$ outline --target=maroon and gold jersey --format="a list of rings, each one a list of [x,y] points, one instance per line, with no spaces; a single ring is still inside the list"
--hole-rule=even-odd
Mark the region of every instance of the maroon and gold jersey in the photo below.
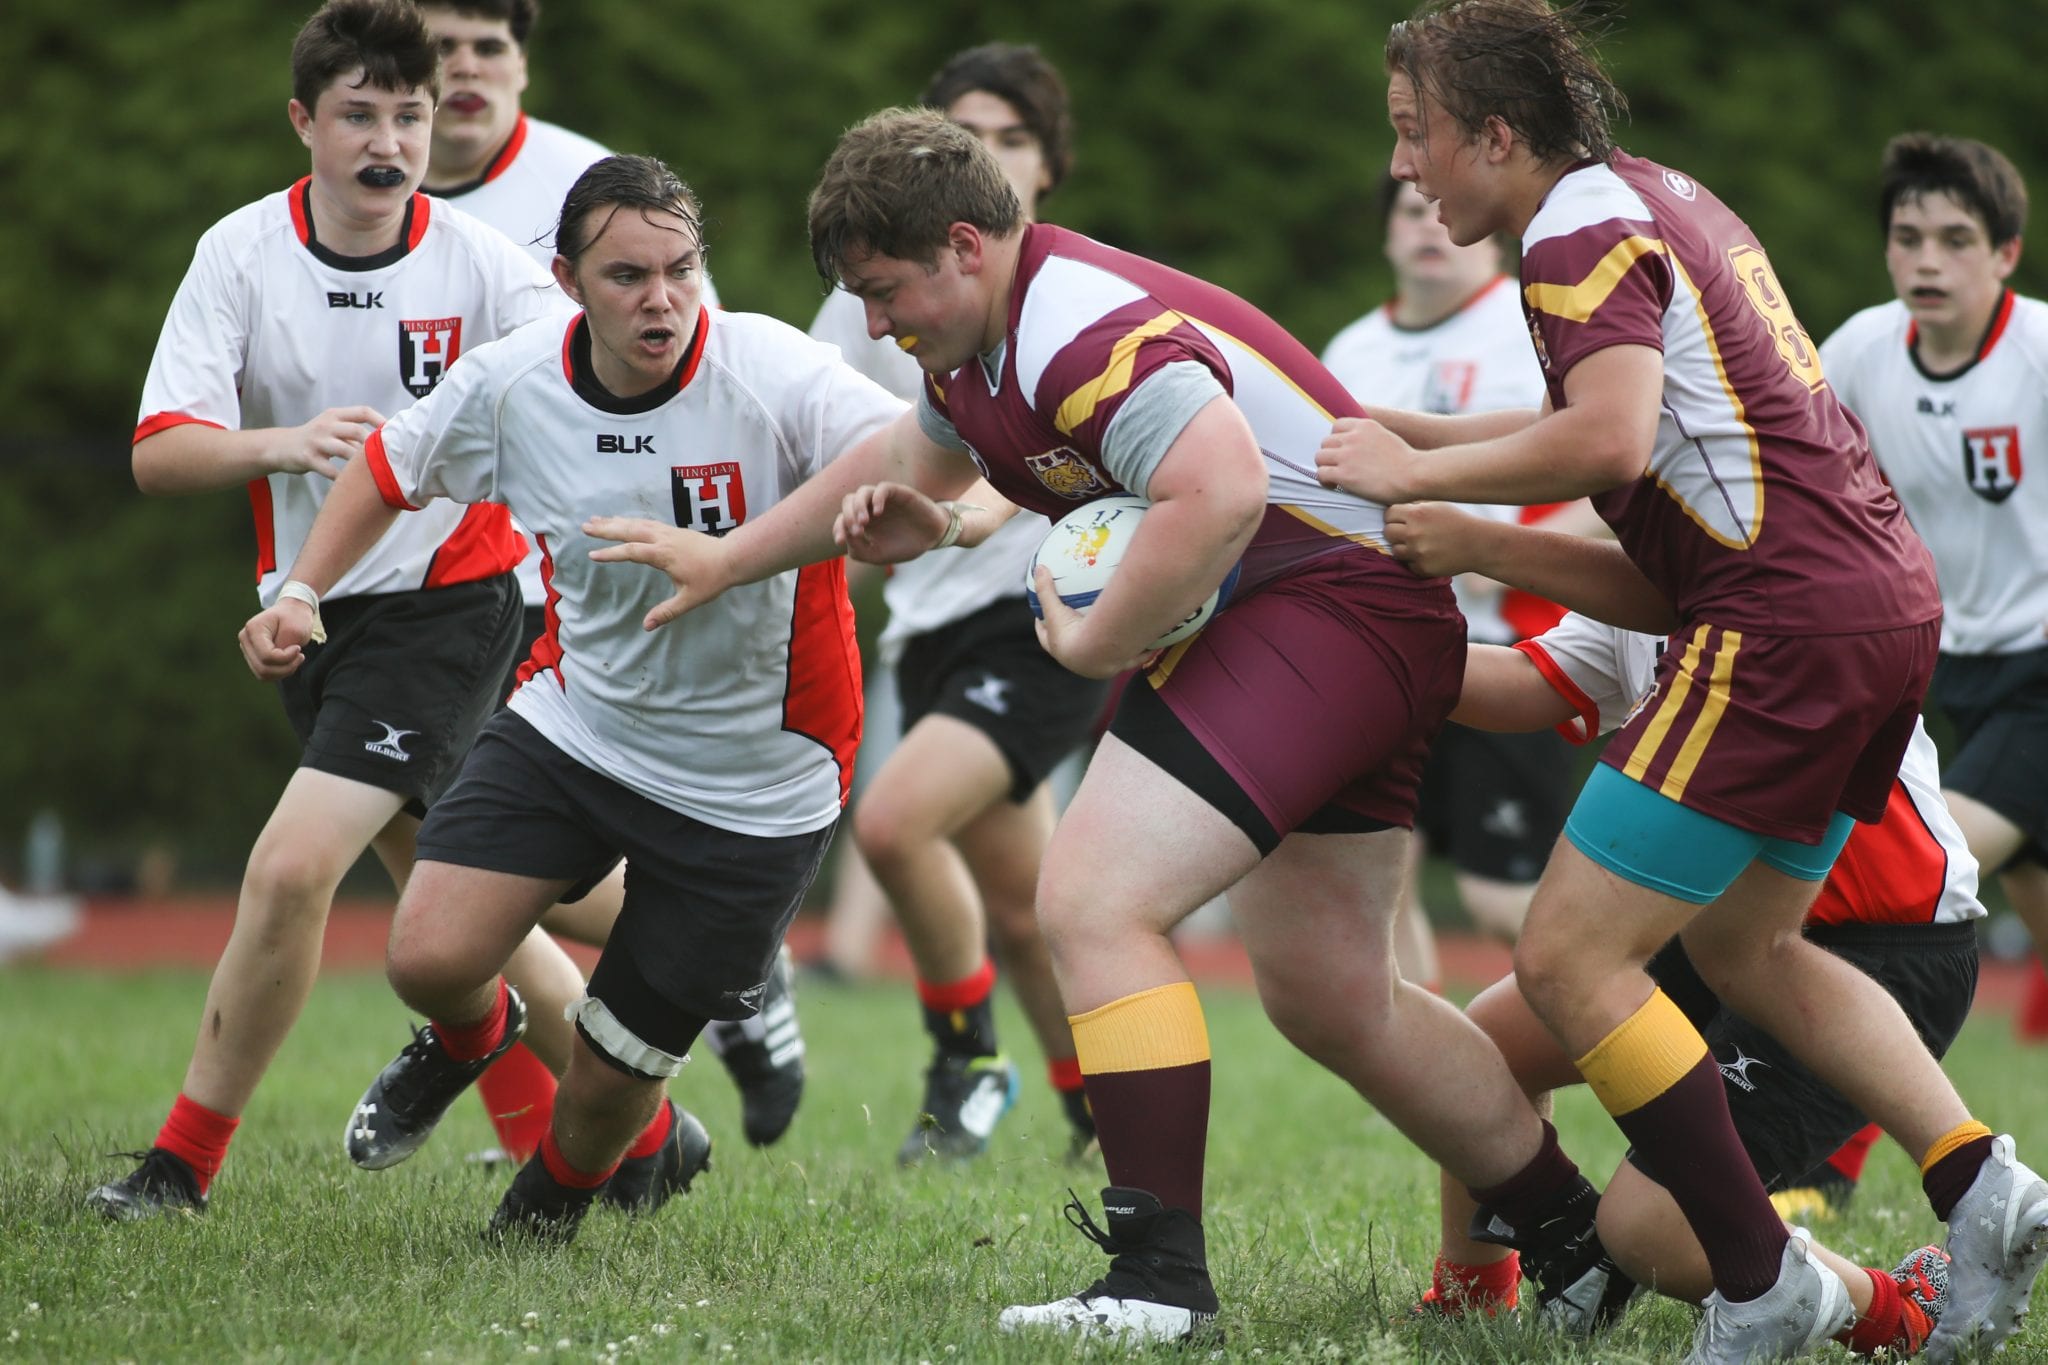
[[[1642,476],[1593,500],[1630,555],[1687,619],[1778,635],[1886,630],[1930,621],[1941,612],[1931,559],[1875,468],[1863,431],[1823,378],[1820,358],[1750,229],[1706,189],[1679,172],[1618,152],[1610,162],[1573,169],[1555,185],[1524,234],[1521,270],[1524,309],[1555,408],[1565,407],[1563,380],[1581,358],[1612,345],[1650,346],[1663,353],[1663,396],[1655,444]]]
[[[928,435],[969,454],[992,484],[1015,504],[1055,519],[1091,500],[1119,491],[1145,495],[1151,474],[1184,421],[1217,392],[1230,396],[1246,417],[1266,458],[1269,509],[1244,558],[1241,593],[1309,560],[1334,552],[1362,552],[1411,588],[1419,581],[1384,552],[1382,506],[1320,485],[1315,476],[1315,453],[1337,416],[1362,416],[1362,409],[1312,353],[1262,312],[1224,289],[1055,226],[1026,227],[1001,351],[945,377],[926,376],[920,418]]]

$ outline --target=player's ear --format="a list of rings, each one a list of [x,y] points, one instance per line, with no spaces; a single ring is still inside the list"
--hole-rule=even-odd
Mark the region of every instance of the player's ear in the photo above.
[[[310,147],[313,118],[313,113],[296,97],[288,102],[288,117],[295,131],[302,143]]]
[[[1994,268],[1997,276],[2001,281],[2009,277],[2019,262],[2023,245],[2023,238],[2015,237],[1993,249]]]
[[[1496,163],[1505,162],[1519,141],[1516,131],[1500,115],[1490,115],[1486,120],[1480,139],[1488,161]]]
[[[583,305],[585,300],[576,282],[573,261],[558,252],[551,260],[550,267],[553,277],[564,294],[578,304]]]
[[[963,274],[977,274],[981,268],[983,257],[983,238],[979,229],[966,222],[955,222],[950,225],[948,235],[948,249],[955,254]]]

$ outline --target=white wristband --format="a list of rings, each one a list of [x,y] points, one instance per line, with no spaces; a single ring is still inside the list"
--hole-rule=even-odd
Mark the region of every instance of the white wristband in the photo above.
[[[309,643],[324,643],[327,637],[320,611],[320,596],[309,585],[297,580],[287,580],[279,588],[278,595],[280,600],[288,598],[302,602],[312,610],[312,617]]]
[[[948,510],[948,523],[940,538],[932,548],[936,550],[952,547],[958,542],[962,531],[962,512],[984,510],[976,505],[949,500],[943,504]]]

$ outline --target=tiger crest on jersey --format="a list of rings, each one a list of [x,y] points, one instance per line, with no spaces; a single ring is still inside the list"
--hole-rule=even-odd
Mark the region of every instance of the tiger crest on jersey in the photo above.
[[[1112,491],[1112,485],[1087,462],[1073,446],[1063,446],[1025,458],[1026,467],[1048,490],[1058,496],[1072,500],[1080,500]]]
[[[430,394],[460,353],[462,319],[458,317],[424,320],[400,320],[399,359],[401,379],[407,390],[418,399]]]

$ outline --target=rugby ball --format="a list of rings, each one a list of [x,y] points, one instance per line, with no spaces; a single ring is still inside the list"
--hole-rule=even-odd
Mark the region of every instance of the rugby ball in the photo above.
[[[1134,495],[1120,494],[1097,499],[1071,512],[1054,523],[1039,546],[1026,575],[1026,595],[1034,617],[1044,617],[1036,587],[1036,569],[1041,565],[1050,570],[1060,601],[1083,613],[1096,601],[1124,554],[1150,502]],[[1221,585],[1184,620],[1148,645],[1154,650],[1178,643],[1201,629],[1226,602],[1239,577],[1239,566],[1234,564]]]

